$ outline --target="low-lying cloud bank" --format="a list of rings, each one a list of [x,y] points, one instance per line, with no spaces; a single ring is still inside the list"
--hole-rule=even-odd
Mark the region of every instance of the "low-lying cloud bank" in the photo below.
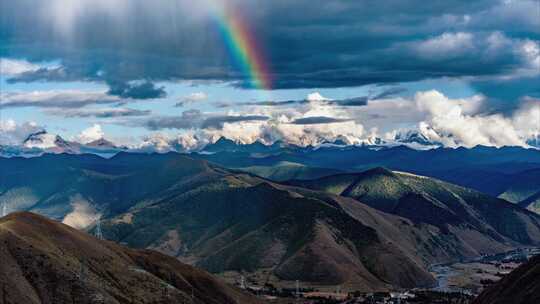
[[[84,199],[80,194],[78,194],[70,198],[70,204],[73,210],[65,216],[62,222],[65,224],[77,229],[84,229],[95,223],[101,216],[95,208],[91,204],[88,200]]]
[[[300,146],[315,146],[325,143],[338,141],[348,145],[390,143],[422,140],[425,145],[450,147],[473,147],[477,145],[494,146],[513,146],[530,147],[536,143],[540,133],[540,99],[522,97],[517,108],[508,114],[486,112],[486,96],[476,95],[467,98],[453,99],[435,90],[418,92],[410,97],[394,97],[390,95],[376,99],[366,100],[365,105],[344,106],[317,93],[310,94],[302,104],[277,107],[273,104],[252,105],[236,111],[231,110],[225,113],[208,113],[197,110],[187,110],[177,116],[159,116],[148,113],[133,113],[133,116],[140,114],[148,117],[131,117],[130,111],[119,109],[103,115],[123,118],[110,123],[147,128],[150,133],[137,142],[132,142],[128,147],[140,151],[191,151],[199,149],[223,136],[243,144],[258,142],[269,144],[279,141]],[[13,145],[41,127],[30,122],[19,124],[12,120],[4,120],[0,125],[0,145]],[[100,125],[96,124],[71,139],[83,144],[106,137]],[[76,112],[72,115],[91,115]],[[414,134],[414,139],[408,138]]]
[[[304,108],[277,109],[273,104],[253,107],[250,111],[259,115],[265,115],[267,119],[250,121],[250,120],[223,122],[220,128],[202,128],[178,127],[182,130],[176,136],[158,132],[146,137],[141,146],[155,147],[159,150],[175,149],[196,150],[221,137],[225,137],[240,143],[247,144],[259,141],[265,144],[271,144],[278,141],[301,146],[316,146],[323,143],[339,141],[348,144],[371,144],[385,141],[390,143],[401,140],[408,140],[407,134],[412,134],[423,139],[434,146],[457,147],[472,147],[479,145],[500,147],[505,146],[513,146],[530,147],[540,135],[540,100],[528,97],[521,100],[518,108],[509,115],[485,113],[486,98],[481,95],[460,99],[451,99],[436,90],[417,92],[412,98],[392,98],[367,102],[364,107],[340,107],[330,100],[319,95],[305,104]],[[380,121],[394,128],[384,132],[372,124]],[[413,122],[410,127],[400,128],[401,121]],[[371,124],[370,129],[364,124]]]
[[[418,128],[430,140],[441,143],[445,146],[454,147],[460,146],[471,147],[478,145],[495,146],[528,146],[527,141],[540,135],[540,99],[525,98],[520,106],[510,117],[506,117],[501,114],[482,115],[478,113],[483,98],[477,95],[468,100],[451,100],[436,91],[416,93],[415,99],[418,109],[425,112],[427,116],[426,120],[419,123]]]

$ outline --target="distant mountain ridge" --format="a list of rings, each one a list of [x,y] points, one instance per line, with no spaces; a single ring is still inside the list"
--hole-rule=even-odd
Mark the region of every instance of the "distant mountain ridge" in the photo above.
[[[233,152],[223,151],[206,154],[191,153],[191,157],[207,160],[229,168],[244,168],[248,171],[270,178],[276,174],[273,168],[278,167],[285,163],[295,164],[295,167],[281,168],[286,174],[278,174],[283,176],[288,175],[295,179],[295,174],[304,179],[316,178],[322,176],[318,170],[314,170],[315,175],[309,176],[310,168],[325,168],[329,170],[356,172],[379,166],[436,178],[452,183],[477,190],[495,196],[503,194],[512,183],[519,184],[521,178],[526,178],[526,172],[540,168],[540,150],[515,147],[504,147],[500,148],[480,146],[472,148],[438,148],[427,150],[418,150],[403,146],[339,146],[331,145],[315,148],[285,147],[271,151],[253,153],[248,150],[249,146],[245,146],[243,151],[237,150]]]
[[[268,153],[277,149],[310,150],[325,147],[342,148],[352,146],[369,146],[377,149],[401,146],[406,146],[413,149],[423,150],[443,147],[440,143],[432,141],[419,130],[407,130],[396,133],[392,140],[383,139],[374,135],[357,142],[351,142],[348,138],[338,137],[332,140],[322,139],[318,145],[311,145],[303,147],[280,140],[275,141],[270,144],[266,144],[259,140],[249,144],[243,144],[222,136],[216,140],[205,145],[197,145],[197,149],[191,152],[215,153],[220,152],[235,152]],[[0,150],[0,156],[8,157],[15,156],[35,156],[45,153],[99,153],[99,151],[85,150],[80,151],[80,147],[98,147],[117,150],[115,151],[131,151],[136,152],[140,151],[163,152],[169,151],[184,152],[190,151],[191,147],[185,147],[173,140],[167,143],[168,148],[158,147],[153,147],[151,142],[147,142],[143,147],[136,146],[130,147],[116,144],[102,138],[86,144],[78,142],[64,140],[61,136],[48,133],[44,128],[28,135],[21,143],[12,145],[3,146]]]
[[[446,148],[433,146],[429,150],[416,149],[412,146],[395,145],[376,139],[358,146],[344,145],[345,141],[328,142],[316,147],[301,147],[278,141],[269,146],[259,142],[251,144],[240,144],[222,137],[215,142],[208,145],[198,152],[192,152],[188,156],[199,159],[204,159],[228,168],[239,169],[279,181],[290,179],[310,179],[340,172],[359,171],[379,166],[432,177],[477,190],[494,196],[505,195],[509,185],[515,183],[519,184],[521,178],[527,179],[526,172],[540,168],[540,150],[517,147],[505,147],[499,148],[480,146],[472,148]],[[0,146],[0,155],[11,157],[21,156],[28,157],[41,155],[45,153],[94,154],[110,157],[121,151],[137,153],[137,151],[152,151],[145,149],[138,150],[125,146],[118,146],[103,138],[84,145],[62,139],[41,131],[26,138],[27,146]],[[421,133],[410,131],[395,136],[402,136],[399,141],[418,144],[426,139]],[[529,209],[538,211],[539,200],[531,198],[522,204],[528,204]],[[533,192],[532,195],[540,192],[540,188],[528,189]],[[44,142],[48,147],[43,149]]]
[[[0,146],[0,157],[35,157],[47,153],[62,154],[60,153],[75,154],[81,154],[88,153],[100,155],[111,156],[121,151],[126,151],[130,149],[125,146],[119,146],[108,140],[101,138],[95,140],[84,144],[78,142],[66,140],[60,136],[48,133],[46,130],[40,130],[28,135],[21,145],[7,146]]]

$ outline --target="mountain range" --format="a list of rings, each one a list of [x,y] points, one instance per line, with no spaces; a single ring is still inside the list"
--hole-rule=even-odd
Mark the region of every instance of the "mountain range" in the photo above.
[[[381,166],[394,170],[404,171],[436,178],[480,191],[493,196],[499,196],[534,211],[539,211],[540,188],[536,182],[538,173],[533,172],[540,167],[540,150],[534,148],[506,147],[499,148],[479,146],[471,148],[444,148],[440,144],[429,141],[428,137],[417,131],[399,132],[392,141],[386,141],[379,138],[371,138],[360,145],[350,145],[339,139],[316,146],[301,147],[277,141],[269,146],[257,141],[251,144],[241,144],[222,137],[198,151],[190,153],[190,157],[207,160],[225,167],[237,169],[281,182],[293,179],[310,179],[343,172],[356,172],[375,167]],[[152,147],[130,147],[118,145],[103,138],[83,144],[73,141],[67,141],[57,135],[48,134],[44,129],[31,134],[18,146],[0,146],[0,156],[9,157],[19,156],[30,157],[38,156],[45,153],[94,154],[110,158],[121,151],[138,152],[152,151]],[[517,197],[515,191],[520,191]]]
[[[540,216],[507,201],[434,179],[378,168],[355,174],[338,173],[310,181],[294,181],[279,183],[234,169],[228,169],[206,161],[175,153],[159,154],[139,154],[122,152],[109,159],[93,155],[48,154],[32,158],[0,158],[0,201],[8,211],[27,210],[40,213],[78,228],[94,232],[97,218],[106,238],[137,248],[154,249],[215,273],[228,271],[254,273],[268,281],[299,281],[322,285],[342,285],[361,290],[378,290],[399,287],[432,286],[436,282],[427,269],[430,264],[470,258],[486,253],[500,252],[519,246],[540,246]]]
[[[24,157],[35,157],[47,153],[62,154],[60,153],[79,154],[89,153],[109,157],[121,151],[126,151],[130,149],[125,146],[117,145],[110,141],[103,138],[100,138],[86,143],[82,143],[75,141],[70,141],[66,140],[60,136],[48,133],[46,130],[40,130],[30,134],[18,145],[0,145],[0,156],[7,157],[15,157],[19,156]]]
[[[300,147],[275,144],[280,149],[269,146],[263,152],[258,144],[256,149],[250,149],[252,145],[240,145],[229,142],[224,145],[225,139],[214,145],[210,145],[201,153],[191,153],[191,157],[207,160],[229,168],[235,168],[279,181],[286,181],[290,179],[311,179],[342,172],[356,172],[379,166],[420,175],[432,177],[465,187],[474,189],[493,196],[501,196],[532,210],[537,210],[539,188],[537,183],[540,164],[540,150],[517,147],[503,147],[499,148],[480,146],[469,148],[437,148],[426,150],[419,150],[404,146],[375,146],[371,145],[355,146],[330,145],[317,147]],[[529,187],[526,191],[520,194],[519,200],[509,197],[507,191],[514,191],[509,187]],[[230,148],[240,146],[241,148]]]
[[[96,153],[100,152],[84,148],[100,148],[111,152],[126,151],[141,151],[141,146],[131,146],[119,145],[103,138],[97,139],[90,143],[71,140],[73,141],[66,140],[59,135],[49,133],[44,129],[40,129],[27,135],[20,143],[12,142],[9,144],[0,145],[0,156],[8,157],[15,156],[33,156],[44,153],[70,153],[74,154],[87,153]],[[264,144],[259,141],[249,144],[241,144],[221,136],[220,138],[205,145],[196,145],[195,151],[189,147],[185,147],[181,144],[173,139],[166,141],[161,141],[159,146],[154,146],[152,142],[146,142],[143,150],[156,152],[171,151],[181,152],[192,151],[217,152],[227,151],[230,152],[265,152],[282,148],[288,148],[293,147],[310,149],[320,147],[344,147],[352,144],[348,139],[344,138],[338,137],[332,141],[321,139],[319,146],[312,146],[302,147],[280,141],[276,141],[271,144]],[[402,146],[400,145],[422,150],[443,147],[440,143],[430,141],[428,137],[421,132],[416,130],[408,130],[410,131],[398,132],[392,140],[385,140],[379,137],[374,136],[370,136],[361,141],[360,145],[365,146],[383,147]]]
[[[256,298],[228,285],[205,272],[184,264],[173,258],[150,250],[133,250],[108,241],[99,240],[89,235],[39,215],[24,212],[11,214],[0,219],[0,241],[2,245],[0,249],[0,303],[81,303],[188,303],[206,304],[243,303],[248,304],[263,303]]]

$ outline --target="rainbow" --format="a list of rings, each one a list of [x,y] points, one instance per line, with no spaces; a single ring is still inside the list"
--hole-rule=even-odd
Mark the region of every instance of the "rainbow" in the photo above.
[[[215,16],[219,31],[228,49],[236,64],[243,74],[249,77],[249,83],[252,88],[268,90],[272,88],[272,81],[271,74],[265,62],[265,58],[257,41],[250,31],[249,28],[241,16],[233,10],[226,8],[224,4],[216,12]]]

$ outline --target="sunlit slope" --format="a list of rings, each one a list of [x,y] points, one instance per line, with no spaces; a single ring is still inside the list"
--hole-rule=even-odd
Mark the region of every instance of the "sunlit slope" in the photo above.
[[[407,218],[419,225],[428,224],[439,228],[443,234],[449,234],[454,235],[457,241],[469,249],[478,248],[478,244],[484,242],[506,244],[517,242],[523,244],[538,244],[540,240],[540,217],[504,200],[491,197],[475,191],[443,182],[438,180],[406,173],[393,172],[382,168],[377,168],[356,174],[342,174],[309,181],[292,181],[288,184],[324,191],[328,191],[346,197],[350,197],[377,209]]]

